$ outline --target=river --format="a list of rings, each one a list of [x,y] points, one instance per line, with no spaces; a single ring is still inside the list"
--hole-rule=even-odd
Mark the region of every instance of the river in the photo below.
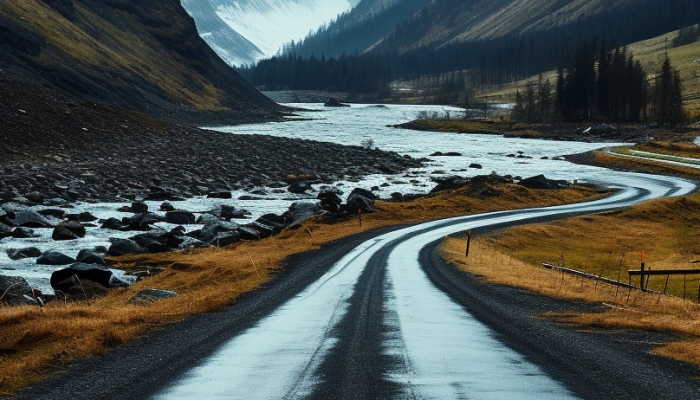
[[[609,171],[599,168],[572,164],[557,157],[605,147],[612,144],[548,141],[525,139],[503,138],[496,135],[470,135],[439,132],[418,132],[390,127],[417,118],[422,115],[445,117],[448,112],[454,118],[462,111],[455,107],[412,105],[357,105],[341,108],[327,108],[320,104],[286,104],[290,106],[306,108],[284,122],[208,128],[233,134],[262,134],[359,146],[371,139],[373,147],[413,157],[431,159],[423,167],[410,170],[397,175],[372,175],[359,178],[348,175],[334,184],[347,195],[355,187],[369,188],[378,187],[377,195],[388,199],[393,191],[404,194],[427,193],[435,185],[432,179],[437,176],[456,175],[467,177],[494,172],[524,177],[545,174],[548,178],[596,182],[604,181]],[[50,293],[49,279],[52,272],[63,267],[36,265],[34,259],[11,261],[5,252],[9,249],[33,246],[43,251],[56,250],[74,258],[81,249],[109,245],[109,237],[131,237],[138,232],[121,232],[89,227],[85,238],[79,240],[58,242],[51,240],[52,229],[34,229],[41,237],[25,239],[6,238],[0,241],[0,274],[22,276],[34,287]],[[197,213],[210,210],[218,204],[228,204],[250,211],[253,219],[267,213],[282,213],[295,201],[306,199],[314,200],[314,195],[294,195],[280,190],[270,190],[263,200],[237,200],[241,196],[250,193],[234,192],[232,200],[210,199],[199,197],[173,203],[174,207]],[[131,214],[115,211],[128,203],[75,203],[72,212],[90,212],[99,218],[115,217],[120,219]],[[436,152],[455,152],[461,155],[430,157]],[[161,202],[148,202],[149,210],[158,210]],[[469,168],[470,164],[480,164],[482,169]],[[188,231],[200,228],[200,225],[189,225]],[[157,224],[165,228],[173,228],[166,224]]]

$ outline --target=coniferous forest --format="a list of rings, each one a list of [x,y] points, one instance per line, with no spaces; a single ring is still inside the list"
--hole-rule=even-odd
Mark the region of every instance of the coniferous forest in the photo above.
[[[397,50],[411,34],[411,26],[400,25],[371,51],[327,55],[323,43],[330,33],[323,28],[300,44],[290,44],[284,53],[240,70],[241,74],[254,85],[268,89],[339,91],[381,97],[388,92],[390,83],[398,81],[410,81],[415,85],[448,94],[462,93],[468,89],[477,91],[490,86],[507,84],[559,68],[561,82],[556,82],[551,92],[556,94],[550,114],[564,120],[597,119],[634,121],[667,114],[666,108],[655,106],[655,98],[671,96],[667,92],[647,94],[647,88],[659,86],[644,80],[641,68],[621,46],[695,24],[700,16],[700,2],[660,2],[656,1],[631,10],[612,7],[604,12],[559,26],[523,34],[514,33],[496,38],[450,43],[438,47],[430,46],[414,47],[401,52]],[[698,32],[695,28],[686,28],[679,40],[697,40]],[[457,0],[430,3],[444,7],[458,7]],[[660,122],[668,118],[676,121],[676,116],[657,118]],[[538,118],[547,117],[548,113],[538,113]],[[335,38],[340,44],[344,38]]]

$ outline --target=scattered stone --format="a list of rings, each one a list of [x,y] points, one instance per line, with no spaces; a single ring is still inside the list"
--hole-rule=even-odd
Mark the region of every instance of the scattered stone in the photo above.
[[[230,199],[232,198],[232,193],[229,191],[225,191],[221,190],[223,191],[211,191],[207,194],[207,198]]]
[[[82,249],[76,257],[76,261],[80,263],[89,264],[107,265],[107,263],[101,255],[93,251],[86,249]]]
[[[469,168],[476,169],[481,169],[484,167],[480,164],[476,163],[471,163],[469,166]]]
[[[105,267],[92,264],[80,263],[76,262],[65,268],[53,272],[50,279],[50,284],[54,290],[60,290],[65,292],[66,287],[60,285],[65,281],[74,276],[76,276],[82,281],[92,281],[106,288],[110,288],[110,280],[113,274],[113,272]]]
[[[47,218],[36,212],[29,210],[25,210],[16,214],[14,220],[12,221],[13,225],[20,227],[39,228],[51,228],[55,226],[59,221],[55,220],[51,220]]]
[[[181,225],[195,224],[196,218],[194,214],[190,212],[182,210],[173,210],[175,211],[170,211],[166,213],[165,217],[165,221],[169,223]]]
[[[42,252],[38,248],[34,247],[26,247],[28,248],[16,249],[7,249],[6,252],[8,256],[11,260],[18,260],[28,258],[36,258],[41,256]]]
[[[110,238],[111,246],[109,247],[108,254],[111,256],[120,256],[128,254],[142,254],[148,251],[132,240],[128,239]]]
[[[52,235],[52,239],[56,241],[73,240],[85,237],[86,233],[86,230],[84,226],[78,222],[74,221],[67,221],[61,223],[55,227]]]
[[[307,182],[293,182],[287,189],[290,193],[299,194],[306,194],[307,191],[313,191],[313,189],[311,185]]]
[[[34,300],[35,292],[29,285],[25,279],[21,277],[7,276],[0,275],[0,305],[17,306],[33,304],[37,304],[36,300]]]
[[[168,212],[169,211],[174,211],[175,209],[175,207],[171,204],[168,202],[163,202],[160,206],[160,210]]]
[[[66,265],[74,263],[76,260],[62,253],[55,251],[45,251],[36,261],[36,263],[42,265]]]
[[[545,189],[549,190],[560,189],[566,188],[570,186],[569,182],[565,180],[552,180],[547,178],[543,175],[538,175],[533,177],[532,177],[521,180],[518,184],[522,186],[526,187],[530,189]]]
[[[327,101],[324,104],[325,107],[350,107],[350,105],[342,103],[335,98],[333,97],[329,97]]]

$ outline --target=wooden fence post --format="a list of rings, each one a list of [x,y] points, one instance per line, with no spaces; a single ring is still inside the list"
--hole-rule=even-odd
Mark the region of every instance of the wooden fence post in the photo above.
[[[643,250],[641,254],[641,269],[640,267],[641,272],[640,277],[640,289],[645,292],[645,279],[644,275],[645,267],[645,262],[646,254],[644,250]]]
[[[466,247],[465,257],[469,257],[470,247],[470,243],[472,234],[472,230],[468,230],[468,235]]]

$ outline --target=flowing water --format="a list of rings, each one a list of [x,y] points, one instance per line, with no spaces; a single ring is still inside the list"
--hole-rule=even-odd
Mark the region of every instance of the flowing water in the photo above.
[[[208,128],[233,134],[259,134],[329,142],[357,146],[371,142],[373,147],[417,158],[425,157],[431,160],[422,167],[409,170],[397,175],[370,175],[358,180],[352,177],[345,177],[334,184],[347,195],[355,187],[369,188],[378,187],[377,195],[388,199],[393,191],[404,194],[427,193],[435,184],[431,178],[447,175],[471,176],[496,172],[500,174],[526,177],[543,174],[549,178],[584,181],[600,181],[607,170],[593,167],[572,164],[556,158],[565,155],[579,153],[607,146],[612,144],[547,141],[527,139],[506,139],[496,135],[481,135],[412,131],[390,127],[422,116],[458,116],[461,109],[444,106],[392,105],[355,105],[343,108],[327,108],[320,104],[287,104],[293,107],[304,107],[307,111],[299,112],[287,122]],[[74,258],[81,249],[109,245],[109,237],[130,237],[139,232],[119,232],[89,227],[86,238],[74,241],[58,242],[51,240],[51,229],[34,229],[41,237],[29,239],[0,239],[0,274],[25,277],[33,287],[50,292],[49,278],[52,272],[63,267],[37,266],[34,259],[11,261],[6,254],[7,249],[34,246],[42,251],[57,250]],[[233,200],[209,199],[198,197],[182,202],[172,202],[175,207],[197,213],[210,210],[219,204],[228,204],[250,211],[253,219],[270,212],[283,213],[294,201],[315,199],[315,195],[294,195],[282,190],[269,189],[262,200],[236,200],[244,192],[233,192]],[[100,218],[130,216],[115,210],[128,203],[76,203],[70,212],[88,211]],[[455,152],[461,155],[430,157],[435,152]],[[158,210],[161,202],[147,202],[150,210]],[[472,164],[480,164],[482,169],[468,168]],[[187,230],[199,229],[200,225],[190,225]],[[168,224],[158,224],[169,229]]]

